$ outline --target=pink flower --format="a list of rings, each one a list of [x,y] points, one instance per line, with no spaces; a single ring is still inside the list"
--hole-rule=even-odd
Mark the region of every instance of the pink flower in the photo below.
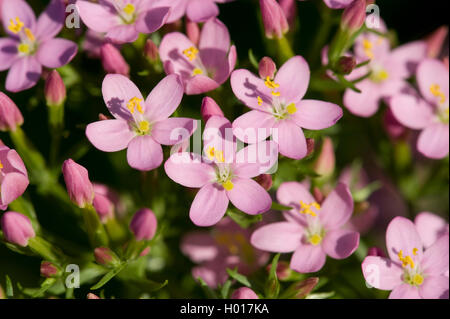
[[[151,240],[156,233],[157,227],[157,220],[155,215],[152,210],[145,208],[138,211],[133,217],[130,224],[130,228],[133,233],[137,241],[144,240]]]
[[[168,20],[169,23],[172,23],[186,15],[188,19],[194,22],[204,22],[211,18],[219,15],[219,9],[216,3],[224,3],[229,2],[234,0],[161,0],[160,3],[162,5],[166,5],[171,7],[170,16]]]
[[[230,47],[230,36],[227,28],[222,22],[214,18],[210,18],[203,26],[198,47],[189,40],[184,34],[177,32],[172,32],[163,37],[159,50],[160,56],[167,74],[174,73],[180,75],[185,87],[185,91],[188,95],[204,93],[215,89],[227,80],[231,72],[235,66],[237,56],[236,49],[234,45]]]
[[[440,298],[445,299],[449,299],[449,280],[444,274],[449,270],[449,236],[445,235],[438,239],[434,244],[424,251],[422,240],[414,224],[409,220],[403,217],[397,217],[392,220],[387,229],[386,234],[386,242],[389,258],[384,258],[376,256],[369,256],[365,258],[362,264],[363,275],[368,283],[375,288],[383,290],[393,290],[388,298],[395,299],[435,299]]]
[[[25,165],[17,152],[1,144],[0,149],[0,209],[5,210],[8,205],[24,193],[29,183],[27,172]]]
[[[449,72],[447,67],[440,60],[427,59],[419,65],[416,76],[418,85],[423,99],[415,97],[411,95],[402,94],[394,97],[390,104],[394,115],[401,124],[413,129],[422,130],[417,143],[417,147],[420,153],[430,158],[439,159],[446,157],[449,152]]]
[[[258,295],[251,289],[247,287],[242,287],[237,289],[232,293],[231,298],[232,299],[259,299]]]
[[[104,0],[97,4],[82,0],[78,0],[76,4],[81,18],[86,25],[91,29],[97,32],[106,33],[106,38],[116,43],[126,43],[133,42],[138,39],[139,33],[149,34],[156,31],[164,25],[169,15],[170,6],[162,6],[157,0],[148,0],[144,1],[138,0]]]
[[[183,95],[183,85],[177,75],[170,75],[166,77],[154,88],[145,101],[141,93],[134,83],[124,76],[116,74],[110,74],[104,78],[102,90],[105,103],[115,119],[99,121],[89,124],[86,129],[86,134],[90,142],[98,149],[107,152],[116,152],[127,148],[127,158],[130,166],[139,170],[148,171],[160,166],[163,160],[163,154],[161,145],[172,145],[177,144],[186,139],[196,130],[196,123],[193,119],[183,118],[169,118],[179,105]]]
[[[413,75],[419,62],[425,58],[426,54],[426,43],[423,41],[412,42],[391,50],[389,40],[374,33],[364,33],[357,38],[354,50],[357,62],[359,63],[370,60],[369,64],[353,71],[346,79],[355,80],[371,72],[369,77],[359,82],[355,85],[361,92],[361,94],[350,89],[346,89],[343,99],[344,104],[350,112],[358,116],[365,117],[369,117],[373,115],[377,112],[380,100],[385,100],[399,93],[408,91],[411,87],[405,80]],[[378,31],[385,32],[384,24]]]
[[[15,131],[17,127],[22,125],[24,120],[22,115],[16,104],[5,94],[2,92],[0,92],[0,131]]]
[[[247,275],[253,272],[266,263],[269,257],[267,253],[263,252],[252,247],[249,242],[250,234],[250,230],[241,228],[229,218],[224,218],[209,232],[192,232],[184,236],[181,243],[181,251],[195,263],[200,264],[191,270],[194,278],[202,278],[212,289],[224,283],[228,276],[226,270],[228,268],[233,269],[237,267],[239,273]]]
[[[65,17],[64,4],[59,0],[52,0],[48,7],[41,15],[37,21],[33,11],[26,1],[20,0],[4,0],[2,4],[2,21],[5,31],[11,37],[7,38],[0,38],[0,71],[9,69],[5,86],[8,91],[17,92],[25,90],[34,86],[39,79],[42,72],[42,66],[49,68],[58,68],[70,62],[77,53],[77,46],[74,42],[64,39],[58,38],[54,38],[62,29]]]
[[[333,9],[342,9],[347,7],[355,0],[324,0],[325,4],[329,7]]]
[[[205,156],[193,153],[175,153],[165,163],[166,174],[174,181],[186,187],[200,188],[190,208],[190,219],[198,226],[211,226],[219,222],[225,214],[230,200],[236,208],[250,215],[256,215],[268,211],[272,202],[270,196],[264,188],[251,178],[266,172],[276,163],[277,157],[276,145],[271,142],[262,143],[249,146],[236,153],[236,144],[232,135],[231,124],[225,117],[213,116],[206,123],[203,139],[205,143]]]
[[[290,264],[291,269],[303,273],[310,273],[318,271],[324,266],[327,255],[335,259],[343,259],[349,257],[357,248],[359,244],[359,233],[342,228],[350,218],[353,210],[353,201],[348,187],[340,183],[328,196],[321,205],[316,202],[314,198],[302,184],[295,182],[286,182],[281,184],[277,192],[277,199],[281,204],[293,207],[291,211],[285,213],[286,221],[269,224],[260,228],[254,232],[251,238],[251,242],[254,247],[265,251],[285,253],[294,252]]]
[[[35,237],[35,233],[29,218],[21,214],[21,213],[9,211],[9,212],[4,213],[1,219],[1,226],[5,240],[8,242],[24,247],[28,245],[28,240]]]
[[[414,221],[417,231],[421,238],[424,248],[426,249],[433,245],[441,236],[449,235],[449,224],[441,217],[435,214],[428,212],[420,212],[416,217]]]
[[[68,194],[73,203],[82,208],[86,207],[88,205],[92,205],[95,195],[92,183],[91,183],[89,178],[87,169],[73,161],[71,158],[63,162],[62,170]]]
[[[234,94],[246,105],[253,110],[237,118],[233,123],[233,132],[237,138],[247,143],[254,143],[264,140],[272,134],[272,129],[276,129],[278,146],[280,154],[293,159],[301,159],[307,155],[307,144],[302,129],[320,130],[333,126],[342,116],[342,109],[334,104],[321,101],[303,99],[309,84],[310,72],[307,62],[300,56],[295,56],[287,61],[279,70],[273,80],[267,77],[264,81],[247,70],[241,69],[233,72],[231,78],[231,84]]]

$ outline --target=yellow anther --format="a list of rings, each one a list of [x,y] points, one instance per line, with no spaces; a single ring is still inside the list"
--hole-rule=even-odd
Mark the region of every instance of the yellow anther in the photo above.
[[[193,61],[196,57],[199,52],[197,48],[193,47],[191,47],[189,48],[184,50],[183,53],[190,61]]]
[[[422,285],[422,284],[424,280],[423,276],[419,274],[415,274],[413,278],[412,279],[413,284],[418,286]]]
[[[143,114],[144,111],[142,107],[141,102],[144,100],[137,97],[133,97],[132,100],[131,98],[127,104],[127,107],[132,115],[133,113],[134,115],[135,109],[137,109],[139,113]]]
[[[320,205],[316,202],[310,203],[312,204],[307,204],[302,201],[300,201],[300,208],[299,212],[303,214],[310,215],[313,217],[315,217],[318,215],[310,208],[312,207],[317,208],[315,209],[320,210]]]
[[[290,114],[295,114],[297,111],[296,105],[293,103],[289,104],[286,108],[287,112]]]
[[[402,263],[402,267],[407,267],[408,265],[413,269],[415,268],[415,264],[412,258],[408,255],[405,257],[403,257],[403,252],[401,249],[398,254],[398,257],[399,259]],[[416,249],[418,248],[413,249],[413,255],[415,249]],[[417,252],[417,250],[416,250],[416,254]]]
[[[311,244],[316,246],[317,245],[321,243],[322,239],[321,235],[315,234],[309,237],[309,241]]]
[[[24,23],[18,18],[20,17],[16,17],[15,19],[16,23],[15,24],[13,19],[10,19],[10,26],[9,24],[8,29],[12,32],[16,34],[20,32],[22,29],[24,25]]]
[[[133,15],[135,11],[135,7],[134,5],[129,3],[130,4],[128,4],[123,8],[123,12],[128,15]]]
[[[4,166],[3,165],[1,161],[0,162],[0,172],[2,170]]]
[[[280,85],[271,80],[269,76],[267,76],[265,82],[266,87],[270,88],[271,89],[275,89],[279,87]]]
[[[30,50],[29,45],[24,43],[22,43],[18,46],[18,50],[20,53],[27,54],[31,51]]]
[[[418,250],[419,249],[415,248],[413,250],[413,255],[416,256],[418,252]]]
[[[261,106],[263,103],[263,101],[261,97],[259,96],[257,96],[257,101],[259,106]]]
[[[225,181],[223,184],[222,182],[222,186],[223,186],[225,190],[229,191],[233,189],[234,187],[234,185],[231,180],[229,180]]]
[[[203,71],[199,68],[195,68],[192,73],[193,76],[198,75],[202,75],[203,73]]]
[[[445,103],[446,99],[446,97],[444,93],[442,91],[440,85],[436,84],[432,84],[430,88],[430,92],[434,95],[432,96],[439,97],[440,99],[440,104],[441,104]]]
[[[218,162],[224,163],[222,162],[225,162],[224,156],[222,151],[217,150],[213,147],[208,147],[207,152],[207,156],[212,162],[215,158]]]
[[[271,93],[272,95],[277,97],[280,96],[280,92],[272,91]]]
[[[150,128],[150,125],[148,121],[144,120],[139,123],[139,130],[140,132],[145,134],[149,132]]]
[[[35,41],[35,37],[31,30],[29,28],[25,28],[24,30],[27,37],[30,41]]]
[[[363,50],[366,55],[369,59],[373,59],[374,58],[374,54],[372,50],[373,46],[372,42],[366,39],[364,39],[363,42]]]

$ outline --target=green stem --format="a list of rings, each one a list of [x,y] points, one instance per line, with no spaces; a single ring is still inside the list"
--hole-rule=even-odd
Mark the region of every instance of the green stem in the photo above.
[[[103,225],[100,220],[98,214],[93,206],[90,205],[82,209],[83,213],[83,218],[90,242],[93,248],[104,246],[108,246],[108,237]]]
[[[64,128],[64,104],[56,106],[48,106],[48,121],[50,129],[51,139],[50,158],[50,162],[51,166],[55,166],[57,162],[60,147],[60,143],[62,136]]]
[[[54,251],[52,244],[51,244],[42,238],[38,236],[35,237],[30,239],[29,238],[28,244],[29,248],[35,253],[41,256],[43,259],[54,262],[58,264],[60,263],[61,256],[57,256],[59,255]]]
[[[278,53],[280,61],[283,63],[295,55],[292,49],[291,45],[287,39],[287,38],[283,36],[282,38],[277,38],[276,40],[278,47]]]

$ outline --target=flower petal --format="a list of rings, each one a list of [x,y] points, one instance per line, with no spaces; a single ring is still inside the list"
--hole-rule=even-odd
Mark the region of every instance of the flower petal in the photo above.
[[[114,152],[122,150],[126,148],[135,135],[131,130],[127,122],[123,120],[104,120],[91,123],[86,127],[86,135],[89,141],[98,149],[105,152]]]
[[[7,174],[2,178],[1,187],[1,194],[0,201],[2,206],[7,205],[14,201],[17,198],[23,194],[27,187],[29,183],[28,177],[21,173],[12,172]]]
[[[449,98],[449,71],[445,64],[440,61],[436,59],[426,59],[418,66],[416,77],[419,88],[422,95],[425,99],[434,105],[437,105],[441,97],[438,97],[432,94],[431,89],[432,86],[437,84],[444,95],[445,95],[447,103]]]
[[[127,160],[130,166],[135,169],[143,171],[149,171],[160,166],[163,160],[163,153],[161,145],[154,140],[151,136],[137,136],[131,140],[128,146],[127,155]]]
[[[362,266],[362,271],[365,279],[367,283],[374,287],[378,289],[385,290],[392,290],[397,287],[403,284],[402,278],[403,274],[403,269],[397,264],[393,262],[389,259],[376,256],[369,256],[364,259]]]
[[[93,3],[86,1],[79,0],[76,4],[78,13],[79,13],[82,20],[89,28],[97,32],[107,32],[113,28],[119,25],[120,21],[119,18],[114,11],[110,10],[109,7]]]
[[[420,296],[424,299],[444,299],[449,300],[449,278],[444,276],[431,276],[426,278],[421,286],[420,285],[419,292]]]
[[[28,28],[33,32],[35,31],[36,19],[35,15],[32,9],[29,4],[25,1],[21,0],[3,0],[1,4],[2,8],[1,9],[2,18],[3,28],[5,32],[13,36],[17,36],[8,29],[11,20],[15,21],[17,17],[24,23],[24,27]]]
[[[294,56],[286,62],[282,66],[277,73],[275,78],[275,82],[281,86],[277,89],[281,93],[281,97],[285,100],[286,103],[298,103],[302,99],[306,92],[309,84],[310,76],[310,70],[308,64],[304,58],[300,56]]]
[[[21,58],[15,61],[11,67],[8,73],[5,86],[8,91],[15,92],[23,91],[32,87],[37,83],[41,75],[42,71],[42,66],[34,56],[27,57]]]
[[[261,111],[257,110],[253,110],[240,116],[233,121],[233,132],[235,136],[243,142],[253,144],[265,140],[272,133],[272,129],[275,125],[276,122],[274,116],[266,112]]]
[[[388,251],[389,257],[393,260],[398,261],[399,259],[398,255],[401,250],[403,255],[404,256],[411,256],[415,262],[415,260],[420,260],[422,256],[423,249],[421,240],[419,235],[416,229],[414,224],[409,219],[402,217],[395,217],[390,223],[387,228],[386,235],[386,244]],[[412,254],[415,249],[417,249],[416,253]]]
[[[183,85],[179,76],[175,75],[168,75],[159,82],[150,93],[145,102],[146,106],[145,114],[150,121],[160,121],[166,119],[178,108],[183,96]]]
[[[335,259],[344,259],[348,257],[355,252],[359,245],[359,240],[360,236],[358,232],[348,230],[340,229],[338,230],[333,230],[327,233],[323,241],[322,246],[326,254],[331,257]]]
[[[445,274],[449,269],[449,235],[444,235],[439,238],[435,243],[425,250],[423,257],[420,263],[423,270],[427,275],[432,276],[437,276]]]
[[[198,154],[188,153],[174,153],[165,163],[164,167],[166,173],[170,179],[184,186],[198,188],[203,186],[214,179],[215,171],[212,166],[202,162],[201,158]]]
[[[195,225],[205,227],[217,224],[225,214],[229,201],[225,191],[223,188],[217,186],[216,184],[208,183],[200,189],[191,205],[190,212],[190,218]]]
[[[197,128],[197,121],[192,119],[186,118],[169,118],[164,120],[156,122],[153,126],[151,136],[159,143],[165,145],[172,145],[177,144],[189,138]]]
[[[326,260],[326,255],[320,246],[316,246],[308,244],[301,244],[294,253],[291,259],[290,264],[290,268],[300,273],[311,273],[319,271],[324,265]]]
[[[227,191],[228,197],[235,207],[244,212],[251,215],[255,215],[263,213],[269,210],[271,206],[272,202],[270,196],[265,189],[252,179],[248,179],[236,177],[232,179],[234,185],[232,189]]]
[[[215,240],[209,233],[197,232],[192,232],[183,237],[181,244],[181,251],[187,256],[195,263],[201,263],[207,261],[213,260],[219,253],[219,248]]]
[[[3,71],[9,69],[12,65],[18,58],[18,52],[17,48],[19,44],[19,43],[16,39],[8,38],[0,38],[0,71]]]
[[[447,156],[449,152],[449,124],[436,123],[424,129],[420,135],[417,143],[417,147],[420,152],[427,157],[434,159],[441,159]]]
[[[232,72],[230,80],[233,92],[238,99],[247,106],[254,109],[259,110],[268,110],[272,103],[271,90],[265,86],[264,81],[252,73],[247,70],[243,69],[239,69]],[[258,103],[258,96],[262,99],[263,103],[261,106]]]
[[[303,233],[303,228],[297,224],[289,222],[277,222],[263,226],[254,231],[250,240],[252,245],[257,248],[264,251],[286,253],[293,252],[299,247]]]
[[[395,287],[389,296],[389,299],[422,299],[420,295],[419,294],[419,289],[416,287],[412,286],[408,284],[403,284],[399,286]]]
[[[215,18],[208,20],[204,25],[202,29],[200,38],[199,42],[199,46],[200,50],[207,49],[215,49],[224,52],[225,54],[229,51],[230,45],[230,36],[227,27],[219,20]],[[204,6],[206,5],[205,1],[201,0],[193,0],[200,2]]]
[[[326,102],[314,100],[301,100],[297,105],[297,112],[292,115],[293,118],[297,125],[303,128],[315,130],[319,130],[323,129],[328,128],[336,124],[338,120],[342,117],[343,113],[342,109],[337,105],[333,103]]]
[[[37,58],[41,64],[49,68],[58,68],[67,64],[73,59],[77,52],[78,48],[76,43],[69,40],[64,39],[60,38],[53,38],[55,39],[50,39],[41,44],[37,53]]]
[[[422,212],[416,216],[414,222],[417,230],[422,240],[425,249],[429,247],[436,242],[438,238],[449,233],[449,226],[447,222],[441,217],[435,214],[428,212]]]
[[[347,185],[339,183],[336,187],[326,198],[322,205],[318,215],[322,224],[325,228],[330,230],[339,228],[347,222],[350,218],[353,212],[353,199],[350,191]]]
[[[105,39],[117,44],[127,43],[131,43],[135,41],[136,41],[139,36],[139,32],[136,30],[136,26],[131,24],[128,24],[124,25],[119,25],[114,27],[107,32],[105,36]]]
[[[413,41],[398,47],[391,51],[390,55],[386,62],[386,68],[390,76],[394,78],[402,79],[406,79],[412,76],[416,71],[418,64],[426,57],[427,45],[425,41]]]
[[[375,114],[378,110],[380,95],[379,88],[368,79],[366,79],[355,85],[362,92],[360,93],[356,92],[348,88],[344,93],[343,102],[346,108],[353,114],[362,117],[370,117]]]
[[[433,114],[432,109],[425,101],[418,99],[413,96],[404,94],[400,94],[395,96],[394,96],[390,102],[390,106],[393,113],[395,117],[401,124],[413,129],[421,129],[427,126],[431,122]]]
[[[195,0],[189,0],[186,10],[186,14],[189,19],[194,22],[204,22],[213,17],[217,16],[219,13],[219,9],[217,5],[213,1]]]
[[[35,34],[36,38],[40,41],[44,41],[52,38],[58,34],[62,28],[64,24],[65,18],[65,7],[63,2],[59,0],[52,0],[43,13],[39,17],[37,21]]]
[[[156,31],[162,27],[166,22],[169,16],[170,7],[155,7],[145,12],[140,14],[138,19],[136,22],[136,29],[140,32],[146,34],[152,33]]]
[[[307,150],[306,139],[301,128],[294,123],[293,121],[289,120],[282,120],[276,124],[278,136],[274,133],[273,134],[274,141],[278,143],[279,147],[279,151],[282,155],[292,159],[300,159],[304,158],[307,154]]]
[[[267,172],[277,164],[278,156],[278,145],[272,141],[265,141],[258,143],[249,145],[239,151],[236,155],[236,162],[233,166],[233,172],[236,176],[250,178],[256,177],[256,176]]]
[[[179,32],[172,32],[164,36],[159,47],[159,52],[160,58],[164,65],[165,65],[166,73],[168,72],[166,66],[169,61],[173,73],[180,75],[184,82],[191,78],[193,71],[195,67],[193,63],[182,53],[185,50],[195,46],[187,37],[187,36]]]
[[[196,75],[188,80],[185,85],[185,91],[187,95],[193,95],[205,93],[213,90],[219,87],[220,85],[219,83],[212,79],[206,76],[202,75]]]

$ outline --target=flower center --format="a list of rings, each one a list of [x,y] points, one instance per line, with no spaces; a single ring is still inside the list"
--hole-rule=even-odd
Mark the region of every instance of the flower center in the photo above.
[[[413,286],[419,286],[423,284],[424,278],[422,274],[420,273],[418,265],[414,262],[413,258],[409,255],[404,256],[403,252],[401,249],[398,254],[398,257],[404,269],[404,274],[403,278],[404,282]],[[412,256],[417,256],[418,251],[417,247],[412,250]]]
[[[218,150],[217,150],[213,147],[208,147],[207,152],[207,157],[212,161],[218,160],[216,161],[223,164],[225,161],[224,156],[222,151]]]
[[[133,97],[132,100],[131,98],[127,104],[127,107],[129,110],[131,114],[133,114],[135,113],[135,109],[137,109],[139,113],[143,114],[143,109],[141,103],[144,100],[137,97]]]
[[[37,49],[37,45],[35,36],[29,28],[24,27],[24,23],[20,20],[19,16],[14,19],[10,19],[10,24],[8,28],[11,32],[19,36],[21,41],[17,48],[17,49],[21,55],[26,56],[35,53]]]
[[[300,201],[300,206],[299,213],[312,216],[312,217],[316,217],[317,215],[317,213],[311,208],[315,208],[318,212],[321,208],[321,206],[317,202],[313,202],[310,204],[305,203],[302,201]]]
[[[133,97],[128,101],[127,106],[128,109],[132,116],[133,116],[134,122],[133,126],[136,133],[140,135],[147,135],[150,133],[151,129],[151,125],[149,121],[143,116],[144,112],[144,109],[142,105],[143,99],[137,97]]]
[[[124,24],[131,24],[135,22],[137,16],[136,13],[136,7],[131,3],[126,3],[126,4],[121,0],[113,0],[113,4],[118,14],[122,20]]]
[[[373,72],[370,77],[372,81],[376,83],[380,83],[385,81],[389,78],[389,74],[385,69],[381,69],[379,70],[373,71]]]
[[[225,164],[220,163],[217,167],[216,174],[216,182],[222,186],[225,190],[229,191],[233,189],[234,185],[232,181],[233,175],[231,170],[229,166]]]
[[[197,56],[199,52],[200,51],[196,48],[194,47],[190,47],[184,50],[183,49],[183,54],[192,62]]]

